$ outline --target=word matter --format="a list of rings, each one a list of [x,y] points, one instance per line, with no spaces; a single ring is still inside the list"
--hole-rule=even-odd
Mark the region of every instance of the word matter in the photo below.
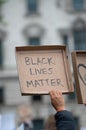
[[[32,80],[26,81],[27,87],[35,87],[48,86],[59,86],[59,85],[63,87],[64,87],[61,83],[61,79],[41,79],[37,80]]]

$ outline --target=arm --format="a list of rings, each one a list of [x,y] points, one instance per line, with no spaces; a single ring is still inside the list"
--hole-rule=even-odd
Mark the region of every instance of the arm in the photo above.
[[[57,91],[50,91],[51,102],[53,106],[57,112],[55,116],[57,130],[75,130],[75,123],[73,118],[71,112],[70,112],[65,109],[65,105],[63,97],[61,92]]]

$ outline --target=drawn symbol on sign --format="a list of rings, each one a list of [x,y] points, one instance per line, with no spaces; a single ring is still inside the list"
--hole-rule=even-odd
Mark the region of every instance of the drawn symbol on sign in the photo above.
[[[84,85],[86,85],[86,69],[86,65],[82,64],[78,64],[78,73],[80,78]],[[84,73],[85,71],[85,73],[84,77],[83,75],[80,71],[80,67],[81,68],[85,69]]]

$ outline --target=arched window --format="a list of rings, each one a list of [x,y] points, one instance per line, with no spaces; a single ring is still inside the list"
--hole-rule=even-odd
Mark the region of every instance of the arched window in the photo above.
[[[31,24],[25,27],[24,32],[25,36],[27,40],[28,45],[40,45],[41,43],[41,37],[43,36],[44,32],[44,28],[40,25],[36,23],[35,24]]]
[[[77,50],[86,50],[86,23],[81,19],[77,19],[73,24],[73,30],[74,44],[74,49]]]

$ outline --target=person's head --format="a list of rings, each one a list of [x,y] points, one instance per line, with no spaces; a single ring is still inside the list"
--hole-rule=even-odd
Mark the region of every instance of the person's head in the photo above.
[[[19,115],[21,122],[28,122],[26,121],[31,120],[31,110],[30,106],[26,105],[22,105],[21,107],[20,105],[18,109]]]
[[[18,106],[17,113],[16,120],[17,128],[21,123],[25,123],[33,125],[32,124],[32,114],[31,107],[29,105],[25,104]]]
[[[56,130],[56,124],[55,117],[52,113],[48,118],[45,123],[45,130]]]

